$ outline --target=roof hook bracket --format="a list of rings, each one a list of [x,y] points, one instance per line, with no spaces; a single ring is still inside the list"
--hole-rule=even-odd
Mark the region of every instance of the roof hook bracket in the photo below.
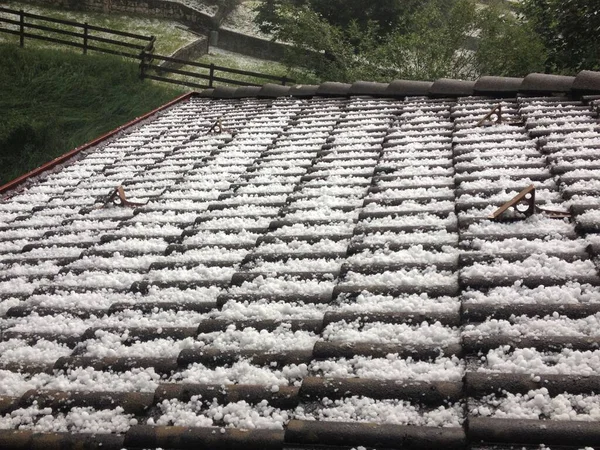
[[[206,134],[210,134],[214,133],[218,134],[225,133],[231,133],[230,131],[223,127],[222,122],[223,117],[219,117],[207,132]]]
[[[117,206],[124,207],[129,207],[134,208],[140,206],[144,206],[145,203],[134,202],[127,200],[123,186],[119,186],[113,190],[111,194],[107,197],[104,203],[104,207],[105,206],[110,203],[111,203]]]
[[[514,126],[521,126],[525,125],[523,120],[512,121],[508,121],[503,118],[502,108],[502,104],[498,104],[493,107],[491,111],[486,114],[476,125],[476,127],[487,126],[498,124],[504,124]]]
[[[507,212],[512,211],[520,215],[515,218],[522,216],[526,218],[531,216],[536,212],[545,214],[551,218],[568,218],[572,216],[569,212],[552,210],[540,207],[535,205],[535,185],[530,185],[491,214],[488,218],[492,220],[498,220]]]

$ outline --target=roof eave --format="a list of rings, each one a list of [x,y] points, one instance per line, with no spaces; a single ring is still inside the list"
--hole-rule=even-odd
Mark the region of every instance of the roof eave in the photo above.
[[[71,150],[39,167],[32,170],[5,184],[0,187],[0,195],[4,194],[20,186],[30,179],[38,176],[45,172],[50,170],[61,164],[66,162],[84,150],[94,147],[113,137],[119,133],[149,118],[157,113],[169,108],[177,104],[188,100],[192,97],[199,95],[197,92],[193,91],[182,95],[167,103],[143,115],[134,119],[119,127],[99,137],[76,148]]]

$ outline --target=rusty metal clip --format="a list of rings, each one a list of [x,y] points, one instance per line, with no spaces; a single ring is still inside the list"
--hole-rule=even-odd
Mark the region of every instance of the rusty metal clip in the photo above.
[[[536,210],[537,212],[541,212],[547,215],[548,217],[553,218],[569,218],[571,217],[571,213],[567,211],[558,211],[544,208],[537,206],[536,205]]]
[[[207,132],[206,134],[217,133],[215,134],[220,134],[225,132],[233,134],[230,130],[224,128],[222,124],[222,117],[219,117]]]
[[[535,210],[535,185],[531,185],[524,189],[518,194],[499,208],[489,216],[490,219],[495,220],[499,218],[504,213],[512,208],[518,212],[528,217],[534,214]],[[527,209],[519,209],[519,205],[527,205]]]
[[[504,204],[490,215],[488,219],[497,220],[506,212],[511,209],[528,218],[536,212],[540,212],[545,214],[551,218],[568,218],[572,216],[569,212],[546,209],[535,205],[535,185],[530,185],[510,200]],[[524,205],[526,208],[522,209]]]
[[[504,124],[514,126],[521,126],[525,125],[525,122],[521,120],[513,121],[504,121],[502,114],[502,105],[498,104],[477,123],[475,127],[480,127],[486,125],[500,124]]]
[[[127,200],[123,186],[119,186],[109,195],[104,203],[105,207],[109,202],[117,206],[126,207],[132,207],[132,208],[145,205],[145,203],[134,202]]]

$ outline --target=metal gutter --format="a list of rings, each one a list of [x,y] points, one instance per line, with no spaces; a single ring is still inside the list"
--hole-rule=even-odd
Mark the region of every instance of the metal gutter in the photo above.
[[[162,111],[174,105],[187,100],[199,94],[194,91],[182,95],[167,103],[137,118],[132,120],[121,126],[99,137],[70,151],[17,178],[1,186],[0,187],[0,195],[8,191],[15,188],[31,178],[36,176],[61,164],[85,150],[95,146],[109,139],[122,131],[147,119],[158,112]]]

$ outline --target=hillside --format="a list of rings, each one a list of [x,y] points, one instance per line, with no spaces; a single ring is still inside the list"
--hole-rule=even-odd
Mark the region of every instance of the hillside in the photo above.
[[[0,83],[2,90],[0,97],[0,184],[3,184],[73,148],[97,137],[165,103],[182,92],[176,89],[140,81],[137,64],[106,56],[80,55],[75,53],[50,50],[21,49],[13,45],[0,44],[0,58],[3,62],[3,68],[0,72]]]
[[[35,4],[14,2],[3,2],[2,6],[16,10],[23,9],[29,13],[65,20],[73,21],[81,23],[87,22],[96,26],[150,36],[156,36],[155,51],[160,54],[170,54],[182,47],[198,39],[197,35],[176,21],[160,18],[118,13],[106,14],[100,12],[80,11]],[[27,38],[25,46],[29,48],[56,48],[55,44]],[[0,42],[6,42],[19,43],[18,36],[0,33]],[[53,23],[51,27],[72,31],[80,31],[68,26]],[[43,30],[32,30],[37,34],[53,37],[57,37],[55,33],[51,33]],[[0,17],[15,19],[15,15],[0,13]],[[48,23],[36,22],[40,25],[48,25]],[[65,40],[65,35],[60,37]],[[115,36],[103,36],[110,38]]]

